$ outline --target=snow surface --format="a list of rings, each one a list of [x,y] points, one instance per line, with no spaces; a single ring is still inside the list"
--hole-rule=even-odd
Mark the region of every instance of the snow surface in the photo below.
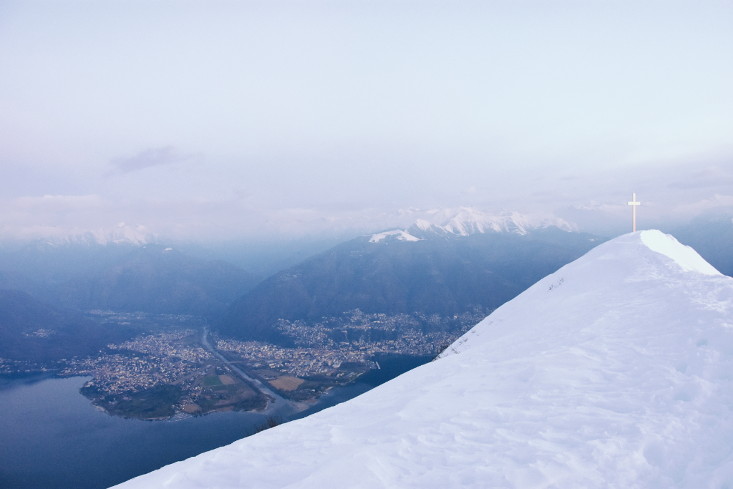
[[[677,265],[686,270],[697,271],[704,274],[713,275],[721,273],[708,263],[691,247],[682,245],[673,237],[662,233],[658,231],[648,231],[641,234],[641,238],[643,243],[652,250],[665,255],[672,259]]]
[[[733,280],[708,268],[696,254],[660,232],[646,231],[625,235],[605,243],[541,281],[493,313],[449,347],[439,359],[407,373],[348,402],[123,483],[119,488],[363,488],[718,488],[733,487]]]
[[[541,221],[537,222],[529,217],[515,212],[496,216],[483,213],[473,208],[461,208],[457,214],[451,218],[441,227],[450,233],[462,236],[468,236],[474,234],[483,234],[489,232],[510,232],[522,235],[527,234],[530,229],[538,227],[545,227],[545,223]]]
[[[421,239],[416,237],[412,235],[406,231],[402,230],[392,230],[372,235],[369,241],[371,243],[377,243],[391,237],[400,241],[407,241],[411,242],[420,241]]]

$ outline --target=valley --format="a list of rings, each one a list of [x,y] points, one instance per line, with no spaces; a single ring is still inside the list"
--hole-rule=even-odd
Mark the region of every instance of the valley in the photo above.
[[[146,420],[165,420],[224,411],[251,411],[285,418],[309,408],[324,394],[335,388],[351,384],[370,371],[381,369],[376,357],[383,355],[423,358],[431,358],[486,314],[479,310],[450,318],[451,328],[446,328],[447,318],[417,314],[366,314],[356,310],[340,318],[328,317],[313,323],[281,321],[278,327],[293,337],[297,346],[288,347],[260,341],[243,341],[211,334],[205,320],[194,316],[96,312],[96,316],[109,324],[117,323],[143,332],[128,341],[109,344],[96,355],[60,361],[59,376],[90,376],[80,391],[96,406],[113,415]]]
[[[355,237],[259,281],[255,276],[215,256],[193,257],[175,246],[157,243],[36,242],[0,250],[0,319],[0,372],[11,375],[47,371],[61,376],[89,376],[81,391],[97,407],[115,416],[148,420],[166,420],[225,411],[247,411],[287,419],[310,408],[332,390],[357,384],[375,385],[431,359],[498,306],[517,295],[530,284],[588,250],[598,238],[569,230],[559,222],[529,221],[517,215],[489,216],[465,208],[439,226],[420,222],[402,231]]]

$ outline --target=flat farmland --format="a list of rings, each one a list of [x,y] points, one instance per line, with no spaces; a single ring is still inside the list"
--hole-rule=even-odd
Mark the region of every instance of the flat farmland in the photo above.
[[[304,380],[297,377],[291,376],[282,376],[268,382],[275,388],[282,391],[293,391],[298,389],[304,382]]]

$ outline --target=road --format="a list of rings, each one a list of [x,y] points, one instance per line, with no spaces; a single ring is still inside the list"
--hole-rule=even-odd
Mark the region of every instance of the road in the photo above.
[[[217,358],[224,363],[243,380],[251,385],[268,397],[269,401],[267,407],[260,413],[284,418],[288,416],[299,412],[309,407],[303,403],[295,402],[284,398],[263,383],[258,379],[252,377],[224,356],[212,346],[209,340],[209,331],[208,327],[204,327],[202,333],[201,342],[203,346]]]

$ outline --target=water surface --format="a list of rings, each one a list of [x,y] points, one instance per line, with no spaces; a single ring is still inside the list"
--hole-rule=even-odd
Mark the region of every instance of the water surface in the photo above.
[[[64,378],[33,377],[2,382],[0,390],[0,487],[18,489],[88,489],[105,488],[162,466],[232,442],[250,434],[265,421],[263,416],[251,413],[216,413],[206,416],[171,422],[130,420],[111,416],[97,409],[78,390],[87,379],[82,377]]]
[[[0,489],[103,489],[166,465],[233,442],[251,434],[266,424],[266,416],[255,413],[239,412],[217,413],[175,421],[142,421],[111,416],[93,406],[78,390],[88,377],[54,378],[47,374],[13,379],[0,378]],[[377,357],[382,368],[368,373],[356,384],[331,390],[312,408],[295,417],[302,417],[352,398],[393,377],[428,360],[428,357],[412,357],[391,355]]]

